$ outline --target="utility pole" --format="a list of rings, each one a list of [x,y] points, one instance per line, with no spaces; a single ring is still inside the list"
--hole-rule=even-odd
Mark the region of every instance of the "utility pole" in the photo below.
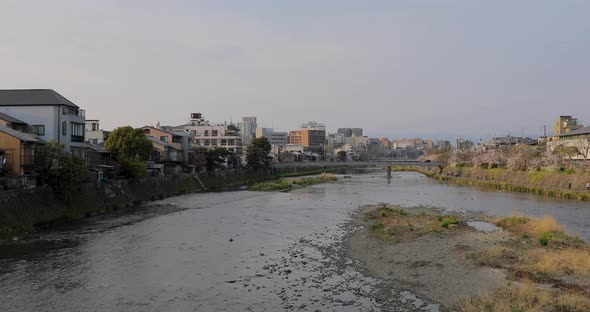
[[[548,126],[544,125],[544,138],[547,138],[547,127]]]

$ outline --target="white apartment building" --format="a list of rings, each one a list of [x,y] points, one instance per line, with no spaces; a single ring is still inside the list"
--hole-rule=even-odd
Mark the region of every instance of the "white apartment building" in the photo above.
[[[188,124],[178,127],[187,132],[192,136],[193,146],[199,146],[207,148],[223,147],[238,155],[242,154],[242,139],[239,128],[232,124],[220,123],[215,124],[205,120],[200,113],[193,113]]]
[[[99,120],[86,120],[85,129],[85,142],[93,144],[100,144],[106,141],[107,137],[110,132],[109,131],[105,131],[100,128],[100,124]]]
[[[81,155],[85,140],[85,111],[55,91],[50,89],[19,89],[15,90],[0,90],[0,112],[8,115],[25,122],[30,125],[33,133],[38,135],[38,138],[44,141],[54,141],[65,145],[65,150],[73,153],[77,155]]]

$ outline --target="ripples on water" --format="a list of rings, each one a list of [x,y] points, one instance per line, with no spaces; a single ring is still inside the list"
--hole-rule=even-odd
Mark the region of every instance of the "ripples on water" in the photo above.
[[[485,212],[492,215],[520,213],[536,215],[552,214],[571,231],[588,240],[590,219],[587,203],[549,199],[524,194],[487,191],[438,183],[415,173],[397,173],[388,181],[384,172],[376,171],[329,184],[300,189],[290,193],[254,193],[246,191],[187,195],[152,203],[133,211],[89,219],[77,224],[46,232],[0,247],[0,299],[3,311],[272,311],[287,309],[302,310],[372,311],[377,310],[437,310],[436,306],[402,289],[378,287],[381,282],[363,274],[362,267],[344,256],[342,240],[347,233],[350,214],[363,205],[387,202],[407,207],[430,206],[457,212]],[[383,288],[394,292],[384,294]]]

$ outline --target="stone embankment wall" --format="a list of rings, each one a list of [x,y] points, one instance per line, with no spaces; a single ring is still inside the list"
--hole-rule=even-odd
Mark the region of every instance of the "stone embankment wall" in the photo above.
[[[549,189],[553,189],[577,191],[585,191],[586,183],[590,182],[590,174],[573,174],[555,173],[540,171],[528,172],[530,171],[512,171],[504,169],[485,169],[466,167],[459,168],[447,167],[443,169],[442,175],[450,175],[468,179],[499,182],[517,185],[522,185]],[[571,181],[571,190],[568,186]]]
[[[270,174],[263,171],[244,171],[226,171],[213,175],[202,174],[196,175],[189,174],[152,177],[141,180],[115,180],[104,183],[86,183],[75,187],[65,200],[58,197],[50,187],[46,186],[25,190],[16,190],[0,192],[0,237],[5,236],[39,227],[76,219],[89,215],[136,205],[142,202],[161,199],[172,196],[203,190],[203,183],[207,191],[220,190],[253,184],[269,178]]]
[[[443,181],[447,181],[459,184],[488,187],[502,190],[531,193],[541,195],[571,199],[590,201],[590,192],[585,189],[585,185],[590,179],[590,174],[575,174],[553,173],[540,171],[534,172],[516,171],[512,171],[504,169],[485,169],[465,167],[446,167],[441,170],[438,168],[429,168],[408,167],[404,168],[394,168],[399,171],[416,171],[438,180]],[[572,185],[571,190],[569,186],[570,181]]]

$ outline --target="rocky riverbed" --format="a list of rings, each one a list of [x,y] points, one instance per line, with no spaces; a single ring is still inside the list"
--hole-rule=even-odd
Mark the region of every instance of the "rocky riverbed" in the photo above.
[[[535,311],[539,310],[556,311],[587,311],[590,307],[588,296],[590,276],[590,251],[585,243],[577,238],[564,233],[561,226],[551,217],[538,218],[518,217],[492,218],[482,215],[442,215],[439,210],[428,208],[413,208],[405,209],[384,204],[364,208],[352,218],[355,229],[348,237],[345,249],[349,258],[354,259],[367,274],[381,280],[377,287],[383,294],[389,285],[395,285],[394,289],[405,289],[428,301],[439,304],[442,310],[477,311],[482,306],[488,306],[490,311]],[[385,302],[386,307],[392,303]]]

